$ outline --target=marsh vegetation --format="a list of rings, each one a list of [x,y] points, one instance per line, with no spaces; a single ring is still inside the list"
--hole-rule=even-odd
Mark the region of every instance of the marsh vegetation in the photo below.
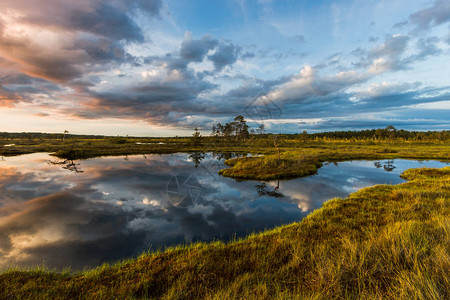
[[[213,299],[242,298],[312,298],[316,299],[343,298],[404,298],[445,299],[450,297],[450,247],[450,202],[450,167],[439,169],[408,169],[401,176],[409,182],[396,185],[378,185],[360,190],[345,197],[332,199],[300,221],[233,240],[206,243],[198,242],[145,253],[141,257],[82,271],[56,271],[43,268],[17,269],[12,268],[0,274],[0,298],[74,298],[206,298]],[[227,167],[213,171],[230,178],[267,181],[298,177],[314,174],[325,164],[350,160],[372,160],[371,165],[391,172],[395,167],[391,159],[432,159],[449,162],[450,158],[449,132],[408,132],[389,128],[370,131],[288,135],[271,135],[262,131],[242,135],[232,134],[226,136],[215,128],[215,134],[208,136],[195,135],[191,137],[155,138],[74,136],[69,134],[28,136],[1,134],[0,156],[39,152],[49,152],[67,162],[61,166],[79,170],[76,159],[100,156],[187,152],[190,160],[199,171],[208,152],[223,156]],[[263,197],[284,198],[283,183],[258,182],[254,191]],[[231,157],[230,153],[255,154],[251,156]]]
[[[0,297],[35,298],[162,298],[167,299],[186,298],[231,299],[236,297],[251,299],[274,298],[356,298],[445,299],[450,297],[449,231],[450,167],[439,169],[411,169],[401,175],[410,181],[397,185],[381,185],[361,190],[344,199],[333,199],[300,222],[278,228],[229,243],[218,242],[206,244],[200,243],[172,248],[160,253],[147,253],[138,258],[113,265],[107,265],[81,273],[56,273],[38,269],[27,271],[12,269],[0,275]]]

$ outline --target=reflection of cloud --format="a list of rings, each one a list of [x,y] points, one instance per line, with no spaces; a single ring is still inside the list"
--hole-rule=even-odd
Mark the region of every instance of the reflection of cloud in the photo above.
[[[326,180],[318,178],[318,175],[312,178],[308,177],[299,179],[280,182],[280,190],[285,197],[279,199],[281,201],[294,204],[303,212],[309,211],[320,207],[324,201],[334,197],[344,196],[347,194],[339,188],[340,184],[335,180],[328,178]],[[275,187],[277,183],[269,183]],[[322,173],[322,170],[318,171]]]
[[[49,158],[45,153],[11,158],[2,163],[0,171],[0,268],[13,264],[28,266],[46,261],[49,266],[60,268],[69,265],[76,269],[136,255],[150,247],[154,249],[188,241],[220,239],[226,240],[256,231],[299,220],[309,211],[319,207],[323,201],[338,196],[345,196],[348,183],[340,168],[331,165],[322,167],[316,176],[280,182],[280,191],[285,196],[279,200],[267,196],[259,197],[253,181],[240,182],[214,174],[210,174],[201,168],[195,168],[187,154],[164,155],[130,156],[127,162],[121,157],[111,157],[91,159],[81,162],[85,173],[77,174],[46,163]],[[186,178],[194,173],[192,185],[201,185],[202,193],[196,204],[185,207],[177,207],[167,204],[166,183],[175,174]],[[362,178],[361,185],[378,183],[363,171],[371,168],[379,171],[372,164],[350,164],[351,168],[342,163],[351,177]],[[398,173],[406,167],[396,161],[397,167],[393,173],[381,172],[398,178]],[[211,157],[208,153],[200,164],[211,163]],[[273,188],[276,183],[266,183]]]

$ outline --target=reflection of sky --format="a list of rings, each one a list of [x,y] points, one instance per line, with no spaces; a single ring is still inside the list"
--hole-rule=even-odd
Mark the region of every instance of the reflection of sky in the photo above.
[[[103,262],[116,260],[136,255],[143,251],[191,241],[220,239],[224,240],[299,220],[328,199],[335,197],[343,197],[362,187],[385,183],[397,184],[403,181],[398,175],[407,168],[424,166],[440,167],[446,164],[433,161],[422,162],[395,159],[393,172],[386,172],[382,167],[377,169],[372,161],[358,161],[324,165],[317,175],[280,182],[278,191],[284,197],[272,197],[277,182],[269,182],[258,190],[255,186],[262,184],[255,181],[239,181],[219,176],[216,172],[225,165],[208,155],[196,168],[188,154],[157,155],[118,157],[107,157],[78,161],[82,173],[76,173],[46,162],[55,159],[45,154],[32,154],[16,157],[9,157],[0,163],[0,268],[10,265],[24,266],[45,263],[51,267],[60,268],[70,265],[74,269],[98,265]]]

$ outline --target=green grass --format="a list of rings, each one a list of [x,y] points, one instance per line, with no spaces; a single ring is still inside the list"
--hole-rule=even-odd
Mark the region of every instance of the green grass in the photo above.
[[[4,141],[0,141],[0,156],[9,156],[41,152],[48,152],[57,157],[67,159],[83,159],[104,156],[144,154],[166,154],[180,152],[226,152],[249,153],[266,153],[267,149],[263,147],[253,147],[249,144],[238,145],[234,143],[222,144],[218,144],[209,142],[198,145],[194,145],[190,139],[184,138],[115,138],[93,139],[71,138],[64,141],[58,140],[29,140],[19,139]],[[12,146],[4,147],[7,144],[15,144]]]
[[[208,299],[267,299],[271,298],[292,299],[450,299],[450,166],[440,169],[411,169],[404,172],[402,176],[410,181],[397,185],[380,185],[360,190],[343,199],[333,199],[301,221],[226,244],[221,242],[175,247],[161,253],[151,253],[114,265],[107,265],[81,273],[57,273],[40,269],[28,270],[10,270],[0,274],[0,298],[95,299],[130,298],[187,299],[203,298]]]
[[[282,147],[279,159],[277,154],[269,154],[257,157],[244,157],[231,159],[225,162],[230,168],[220,170],[219,173],[225,176],[240,179],[251,179],[264,180],[283,179],[310,175],[316,173],[324,161],[335,162],[362,159],[369,159],[374,160],[392,158],[425,159],[434,159],[446,161],[450,160],[450,144],[410,144],[406,143],[394,144],[370,145],[354,142],[352,143],[312,143],[291,147]]]
[[[222,141],[212,138],[204,138],[201,144],[195,145],[192,139],[188,138],[117,138],[88,139],[84,138],[69,138],[64,141],[39,139],[31,140],[20,139],[3,141],[0,144],[15,144],[14,146],[6,147],[0,145],[0,155],[14,155],[37,152],[49,152],[60,158],[76,160],[101,156],[143,154],[164,154],[180,152],[224,152],[264,154],[264,156],[248,158],[244,157],[229,160],[225,163],[231,167],[219,171],[224,176],[240,179],[268,180],[298,177],[314,174],[324,161],[336,162],[357,159],[376,159],[397,158],[450,160],[450,143],[438,141],[432,142],[385,141],[375,142],[371,140],[341,141],[343,140],[317,141],[309,140],[305,142],[295,139],[282,139],[278,140],[280,151],[280,160],[271,138],[253,138],[239,143]]]

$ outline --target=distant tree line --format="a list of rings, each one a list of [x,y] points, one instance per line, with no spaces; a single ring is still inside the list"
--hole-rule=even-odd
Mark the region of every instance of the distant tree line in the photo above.
[[[307,134],[307,139],[315,140],[320,139],[343,140],[383,140],[393,140],[416,141],[450,141],[450,131],[409,131],[401,129],[399,130],[392,126],[388,126],[383,129],[378,129],[355,131],[336,131]]]
[[[445,142],[450,142],[450,130],[436,131],[409,131],[401,129],[399,130],[392,126],[381,129],[376,129],[356,131],[336,131],[313,133],[308,133],[305,131],[295,134],[276,134],[280,140],[295,140],[303,142],[312,141],[373,141],[396,141],[400,142],[404,141]],[[273,139],[273,134],[265,133],[264,125],[260,125],[254,129],[250,129],[246,121],[243,116],[239,115],[233,121],[223,125],[220,123],[213,125],[210,137],[202,137],[197,128],[192,137],[184,137],[150,138],[154,141],[175,142],[194,142],[198,144],[202,140],[210,138],[226,142],[240,142],[248,140],[258,140]],[[107,139],[119,143],[125,142],[129,139],[138,140],[145,140],[149,137],[116,137],[101,135],[78,135],[66,133],[62,130],[60,133],[22,132],[0,132],[0,140],[49,140],[62,141],[64,137],[66,140],[75,138],[80,139],[89,139],[98,140]]]
[[[103,139],[107,136],[99,135],[76,135],[70,134],[65,130],[60,133],[52,133],[30,132],[0,132],[0,140],[22,139],[33,140],[37,139],[46,140],[60,140],[64,138],[72,138],[74,137],[84,139]]]
[[[380,141],[395,142],[417,141],[430,142],[450,142],[450,131],[408,131],[402,129],[398,130],[393,126],[388,126],[385,128],[355,131],[336,131],[313,133],[308,133],[305,131],[295,134],[279,134],[265,133],[264,125],[260,125],[255,129],[250,129],[246,121],[242,115],[237,115],[232,122],[223,124],[219,123],[213,125],[210,137],[202,137],[196,127],[193,136],[194,144],[199,144],[203,141],[209,141],[211,138],[216,141],[225,142],[243,142],[250,140],[263,143],[261,145],[273,143],[274,136],[278,136],[280,143],[297,141],[304,142],[313,141],[317,142],[336,141],[343,141],[347,142],[358,141],[362,141],[371,143]]]

